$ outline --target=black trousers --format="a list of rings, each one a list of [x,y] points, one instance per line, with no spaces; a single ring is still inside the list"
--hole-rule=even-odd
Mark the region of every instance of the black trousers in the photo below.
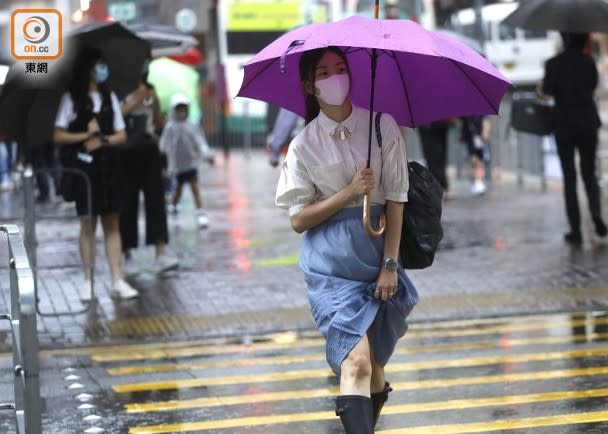
[[[598,143],[598,130],[579,130],[557,130],[555,136],[556,142],[564,179],[564,195],[567,215],[572,232],[580,232],[581,219],[577,194],[577,176],[575,164],[575,149],[579,154],[579,164],[586,193],[591,217],[601,217],[600,191],[596,174],[596,158]]]
[[[430,172],[431,172],[446,192],[448,189],[448,181],[446,172],[447,160],[447,136],[448,130],[447,126],[442,125],[434,126],[422,127],[418,129],[422,146],[423,154]]]
[[[154,245],[159,242],[168,243],[167,213],[166,208],[162,175],[161,155],[157,147],[149,147],[144,149],[128,150],[122,150],[121,161],[123,168],[123,199],[120,216],[120,228],[123,251],[138,247],[138,216],[140,191],[144,192],[146,228],[146,245]]]
[[[40,199],[45,200],[49,198],[50,190],[49,176],[50,174],[55,187],[55,191],[59,191],[60,169],[59,164],[55,156],[55,151],[54,146],[50,143],[37,146],[32,146],[27,155],[27,159],[35,171],[35,177]]]

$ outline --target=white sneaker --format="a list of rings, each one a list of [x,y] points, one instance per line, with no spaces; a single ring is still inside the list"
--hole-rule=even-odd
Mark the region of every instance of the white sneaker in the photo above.
[[[177,205],[168,204],[168,211],[170,215],[175,216],[178,214],[179,210]]]
[[[179,260],[175,257],[167,254],[163,254],[156,258],[156,272],[160,273],[176,269],[179,267]]]
[[[0,182],[0,191],[12,191],[14,187],[14,183],[12,181],[8,180],[4,181],[3,180],[1,184]]]
[[[197,225],[201,228],[207,228],[209,225],[209,219],[208,215],[205,212],[201,211],[197,212],[196,219]]]
[[[85,280],[81,288],[79,295],[82,302],[90,302],[92,299],[92,284],[91,280]]]
[[[121,279],[113,283],[112,296],[117,298],[128,299],[134,298],[139,296],[139,292],[122,279]]]
[[[472,194],[477,195],[482,195],[486,193],[486,187],[485,183],[481,180],[477,179],[479,180],[474,181],[473,186],[472,184],[471,190]]]

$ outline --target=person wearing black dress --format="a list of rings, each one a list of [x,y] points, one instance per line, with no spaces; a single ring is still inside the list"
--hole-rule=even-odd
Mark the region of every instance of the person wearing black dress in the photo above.
[[[69,91],[63,95],[56,119],[53,141],[60,149],[62,164],[66,167],[79,170],[85,173],[90,181],[91,191],[91,210],[89,207],[86,183],[83,177],[74,175],[69,172],[64,173],[61,183],[61,192],[65,200],[75,201],[77,213],[80,219],[79,248],[84,267],[85,280],[80,295],[83,302],[91,301],[92,291],[90,265],[95,260],[90,254],[91,243],[96,243],[89,235],[89,224],[92,223],[94,235],[98,219],[100,218],[105,237],[105,248],[112,276],[112,295],[121,298],[132,298],[138,296],[138,292],[122,279],[121,258],[122,247],[119,226],[119,214],[121,199],[119,148],[126,140],[125,127],[118,98],[109,88],[106,82],[109,75],[109,70],[99,51],[92,49],[87,49],[80,52]],[[89,212],[93,221],[89,223]]]

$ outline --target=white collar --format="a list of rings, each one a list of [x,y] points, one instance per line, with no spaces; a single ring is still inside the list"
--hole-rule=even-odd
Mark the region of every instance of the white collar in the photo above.
[[[318,123],[324,131],[335,139],[344,140],[350,137],[355,130],[357,125],[358,113],[360,109],[354,105],[352,105],[352,110],[350,115],[343,121],[339,123],[330,118],[321,110],[318,117]]]

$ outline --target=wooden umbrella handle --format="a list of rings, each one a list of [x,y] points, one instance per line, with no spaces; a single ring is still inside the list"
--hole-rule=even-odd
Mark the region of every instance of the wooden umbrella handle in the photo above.
[[[371,202],[369,193],[366,193],[364,197],[363,212],[363,224],[366,231],[369,235],[376,238],[382,235],[384,232],[386,224],[386,218],[384,213],[381,214],[380,217],[378,229],[374,229],[371,225],[370,220],[370,210]]]

